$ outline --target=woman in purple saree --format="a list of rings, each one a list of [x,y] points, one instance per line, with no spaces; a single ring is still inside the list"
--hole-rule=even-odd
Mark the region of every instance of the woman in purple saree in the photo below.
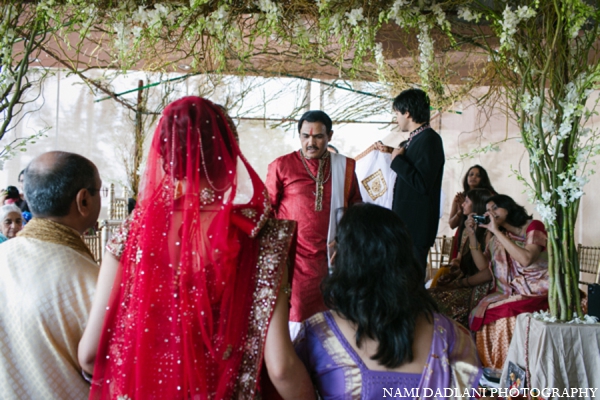
[[[371,204],[359,204],[348,209],[341,221],[338,230],[333,274],[323,282],[324,299],[330,310],[317,314],[305,321],[295,344],[296,351],[307,367],[322,399],[380,399],[384,397],[431,398],[467,398],[478,385],[481,371],[474,344],[466,329],[436,311],[436,304],[420,282],[424,282],[424,272],[413,259],[411,240],[400,218],[390,210]]]

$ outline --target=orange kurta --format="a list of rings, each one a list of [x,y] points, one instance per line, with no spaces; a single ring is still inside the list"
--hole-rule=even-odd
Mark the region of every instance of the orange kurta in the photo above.
[[[278,158],[269,165],[266,186],[277,218],[298,221],[298,237],[292,287],[290,321],[301,322],[318,312],[326,310],[320,290],[321,280],[328,275],[327,243],[330,213],[332,182],[332,177],[324,184],[322,210],[315,212],[315,183],[309,175],[302,162],[300,152],[296,151]],[[346,197],[348,206],[361,201],[357,178],[354,172],[355,160],[346,158],[346,176],[350,175],[351,183]],[[306,162],[313,176],[317,176],[319,160],[307,158]],[[326,178],[329,173],[329,165],[323,173]]]

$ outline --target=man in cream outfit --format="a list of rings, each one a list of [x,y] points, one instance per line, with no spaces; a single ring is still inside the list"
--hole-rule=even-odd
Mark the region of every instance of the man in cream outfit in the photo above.
[[[48,152],[34,159],[25,170],[25,194],[34,217],[17,237],[0,245],[0,398],[5,399],[88,399],[89,385],[82,376],[77,357],[77,347],[87,321],[98,273],[98,267],[80,235],[96,223],[101,205],[99,190],[102,184],[97,170],[92,162],[79,155],[65,152]]]

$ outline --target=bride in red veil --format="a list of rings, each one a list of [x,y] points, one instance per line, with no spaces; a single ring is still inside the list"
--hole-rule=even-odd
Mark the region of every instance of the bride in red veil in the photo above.
[[[153,137],[136,209],[111,240],[101,267],[97,290],[89,321],[79,347],[79,358],[84,370],[93,375],[90,399],[253,399],[260,389],[259,379],[263,358],[274,386],[284,398],[314,398],[314,393],[307,372],[293,350],[287,329],[287,266],[289,254],[293,249],[294,222],[269,219],[270,206],[263,183],[243,156],[222,109],[209,101],[198,97],[186,97],[170,104],[164,111]]]

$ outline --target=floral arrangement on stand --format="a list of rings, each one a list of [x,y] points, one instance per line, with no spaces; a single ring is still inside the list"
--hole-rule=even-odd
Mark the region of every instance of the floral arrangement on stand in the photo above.
[[[583,318],[578,284],[579,278],[579,266],[574,231],[580,200],[584,193],[583,188],[595,170],[588,168],[600,150],[597,131],[585,126],[592,116],[597,115],[596,108],[599,98],[589,99],[600,80],[598,42],[600,9],[586,2],[577,0],[559,1],[524,0],[516,3],[496,1],[493,8],[486,7],[483,2],[476,1],[460,9],[459,14],[467,21],[487,20],[494,36],[486,36],[478,25],[480,36],[474,35],[476,42],[489,56],[495,79],[506,97],[506,102],[520,128],[522,141],[529,155],[530,181],[515,170],[515,174],[528,188],[530,200],[535,205],[547,228],[548,234],[549,268],[550,283],[549,292],[550,314],[561,321],[571,321],[574,317]]]
[[[578,286],[579,269],[574,238],[574,228],[583,187],[593,172],[589,167],[600,148],[596,142],[598,134],[585,126],[596,111],[589,99],[600,78],[598,42],[600,23],[600,0],[495,0],[386,0],[363,2],[352,0],[198,0],[180,1],[42,0],[24,3],[16,0],[6,0],[1,4],[3,15],[21,15],[19,19],[0,25],[2,63],[0,89],[16,78],[18,60],[44,53],[75,73],[92,67],[125,70],[135,67],[151,71],[174,71],[184,61],[192,71],[215,71],[244,74],[261,64],[264,73],[283,74],[301,66],[305,74],[326,69],[337,77],[381,81],[389,84],[391,94],[410,85],[419,85],[429,93],[436,108],[449,107],[476,86],[487,85],[498,91],[521,129],[522,142],[529,154],[531,179],[514,172],[529,187],[531,198],[548,228],[551,315],[563,321],[582,316]],[[457,68],[470,68],[469,81],[456,85]],[[387,34],[406,43],[402,51],[388,48]],[[12,89],[2,93],[2,99],[24,95]],[[410,68],[403,68],[398,58],[412,58]],[[17,38],[27,46],[20,46],[6,37]],[[101,82],[87,81],[91,85],[101,87]]]

